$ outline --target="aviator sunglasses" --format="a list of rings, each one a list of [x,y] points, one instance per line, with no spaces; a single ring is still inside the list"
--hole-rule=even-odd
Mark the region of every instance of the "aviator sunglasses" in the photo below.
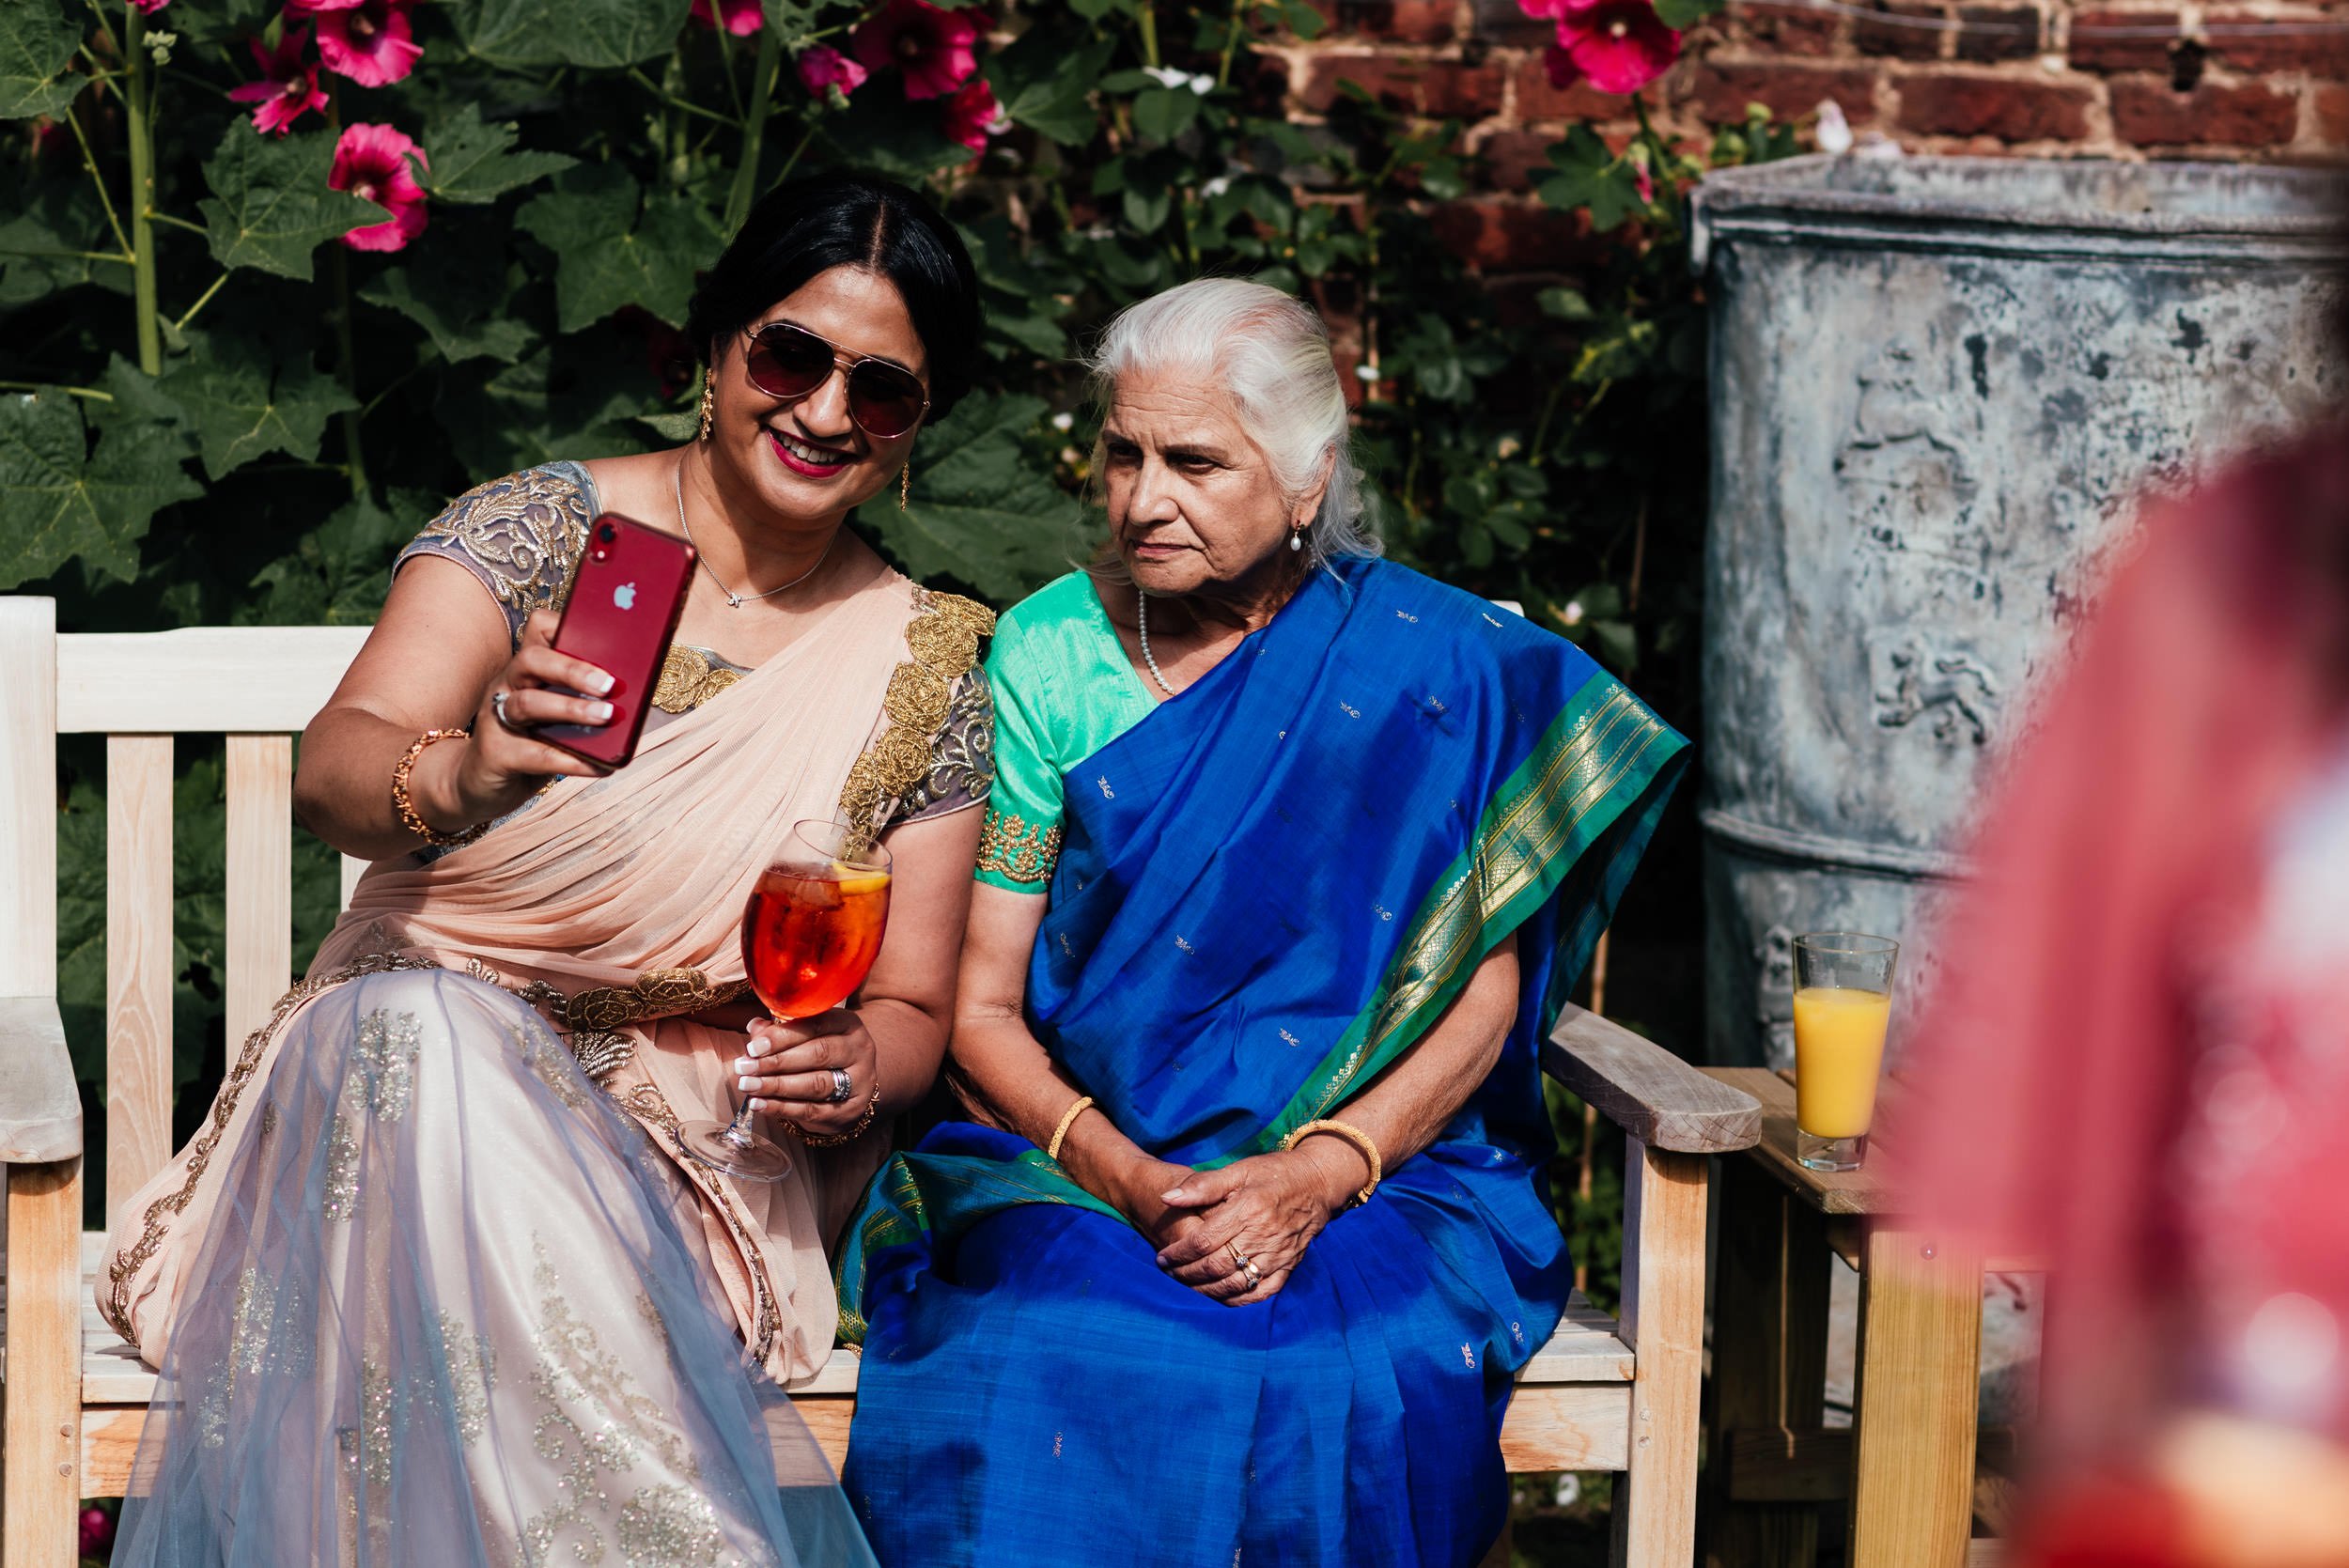
[[[826,381],[836,367],[846,371],[848,410],[852,422],[868,436],[880,440],[895,439],[915,428],[930,403],[920,380],[905,368],[877,358],[849,356],[829,341],[802,328],[780,321],[746,334],[745,371],[751,385],[766,395],[789,401],[808,396]]]

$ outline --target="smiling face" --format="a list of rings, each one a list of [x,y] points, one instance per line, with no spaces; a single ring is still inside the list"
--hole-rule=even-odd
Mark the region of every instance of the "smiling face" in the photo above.
[[[1218,384],[1190,375],[1129,371],[1117,381],[1102,437],[1102,465],[1112,538],[1135,583],[1155,596],[1227,589],[1246,594],[1285,570],[1292,529],[1310,521],[1321,500],[1318,483],[1301,498],[1286,498],[1269,459],[1249,436],[1235,399]]]
[[[847,358],[872,357],[903,366],[928,386],[926,351],[899,292],[886,278],[859,268],[836,267],[820,273],[717,346],[714,361],[714,404],[708,458],[724,483],[758,497],[768,511],[781,519],[826,525],[887,487],[909,459],[916,430],[883,442],[856,427],[848,412],[847,372],[838,368],[816,390],[788,403],[753,386],[743,369],[749,334],[771,323],[788,322],[829,341]]]

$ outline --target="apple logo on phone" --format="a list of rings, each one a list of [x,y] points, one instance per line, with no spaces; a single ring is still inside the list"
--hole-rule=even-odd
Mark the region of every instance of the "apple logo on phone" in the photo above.
[[[624,612],[632,610],[636,592],[636,586],[632,582],[616,586],[614,591],[613,598],[615,608]]]

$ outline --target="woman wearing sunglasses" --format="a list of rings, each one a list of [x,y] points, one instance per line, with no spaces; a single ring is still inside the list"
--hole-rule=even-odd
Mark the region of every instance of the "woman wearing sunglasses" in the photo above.
[[[829,1468],[777,1390],[826,1362],[839,1318],[826,1250],[885,1151],[892,1119],[927,1091],[941,1062],[991,760],[992,716],[976,657],[988,612],[906,581],[843,525],[859,505],[900,503],[918,429],[968,390],[981,330],[973,269],[949,224],[910,191],[871,179],[829,175],[779,188],[753,214],[692,302],[689,330],[708,362],[698,434],[672,451],[537,467],[460,497],[406,550],[378,628],[303,742],[295,797],[303,822],[340,849],[375,862],[307,975],[238,1052],[205,1130],[123,1213],[100,1307],[179,1392],[158,1402],[141,1467],[157,1482],[126,1520],[126,1561],[475,1563],[599,1560],[848,1564],[872,1560]],[[747,892],[798,820],[833,817],[886,843],[895,867],[887,936],[856,1006],[778,1027],[745,1001],[739,927]],[[603,722],[608,678],[549,644],[593,518],[607,510],[677,532],[699,548],[698,571],[635,760],[607,776],[532,736],[537,723]],[[738,1181],[677,1155],[677,1124],[728,1116],[737,1094],[752,1098],[793,1159],[780,1181]],[[778,1485],[767,1428],[799,1432]]]

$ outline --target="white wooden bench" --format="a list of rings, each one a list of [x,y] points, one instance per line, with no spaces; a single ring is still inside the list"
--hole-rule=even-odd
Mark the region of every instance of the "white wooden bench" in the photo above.
[[[232,1042],[257,1026],[291,981],[291,740],[323,704],[366,637],[365,628],[192,629],[148,634],[56,635],[53,600],[0,596],[0,1164],[7,1175],[5,1285],[0,1285],[0,1568],[70,1568],[75,1560],[77,1499],[124,1491],[155,1375],[97,1319],[91,1280],[101,1237],[82,1231],[82,1119],[56,1003],[56,736],[69,732],[107,736],[107,1206],[112,1215],[170,1156],[173,747],[178,733],[226,736],[226,1025]],[[1513,1471],[1616,1471],[1615,1561],[1648,1568],[1684,1568],[1693,1560],[1708,1156],[1752,1145],[1761,1127],[1754,1099],[1703,1077],[1660,1048],[1580,1009],[1569,1008],[1544,1052],[1548,1070],[1624,1128],[1627,1142],[1623,1318],[1612,1320],[1578,1299],[1555,1337],[1521,1372],[1501,1442]],[[846,1448],[858,1378],[856,1354],[841,1350],[793,1399],[835,1465]],[[345,862],[345,894],[361,866]]]

